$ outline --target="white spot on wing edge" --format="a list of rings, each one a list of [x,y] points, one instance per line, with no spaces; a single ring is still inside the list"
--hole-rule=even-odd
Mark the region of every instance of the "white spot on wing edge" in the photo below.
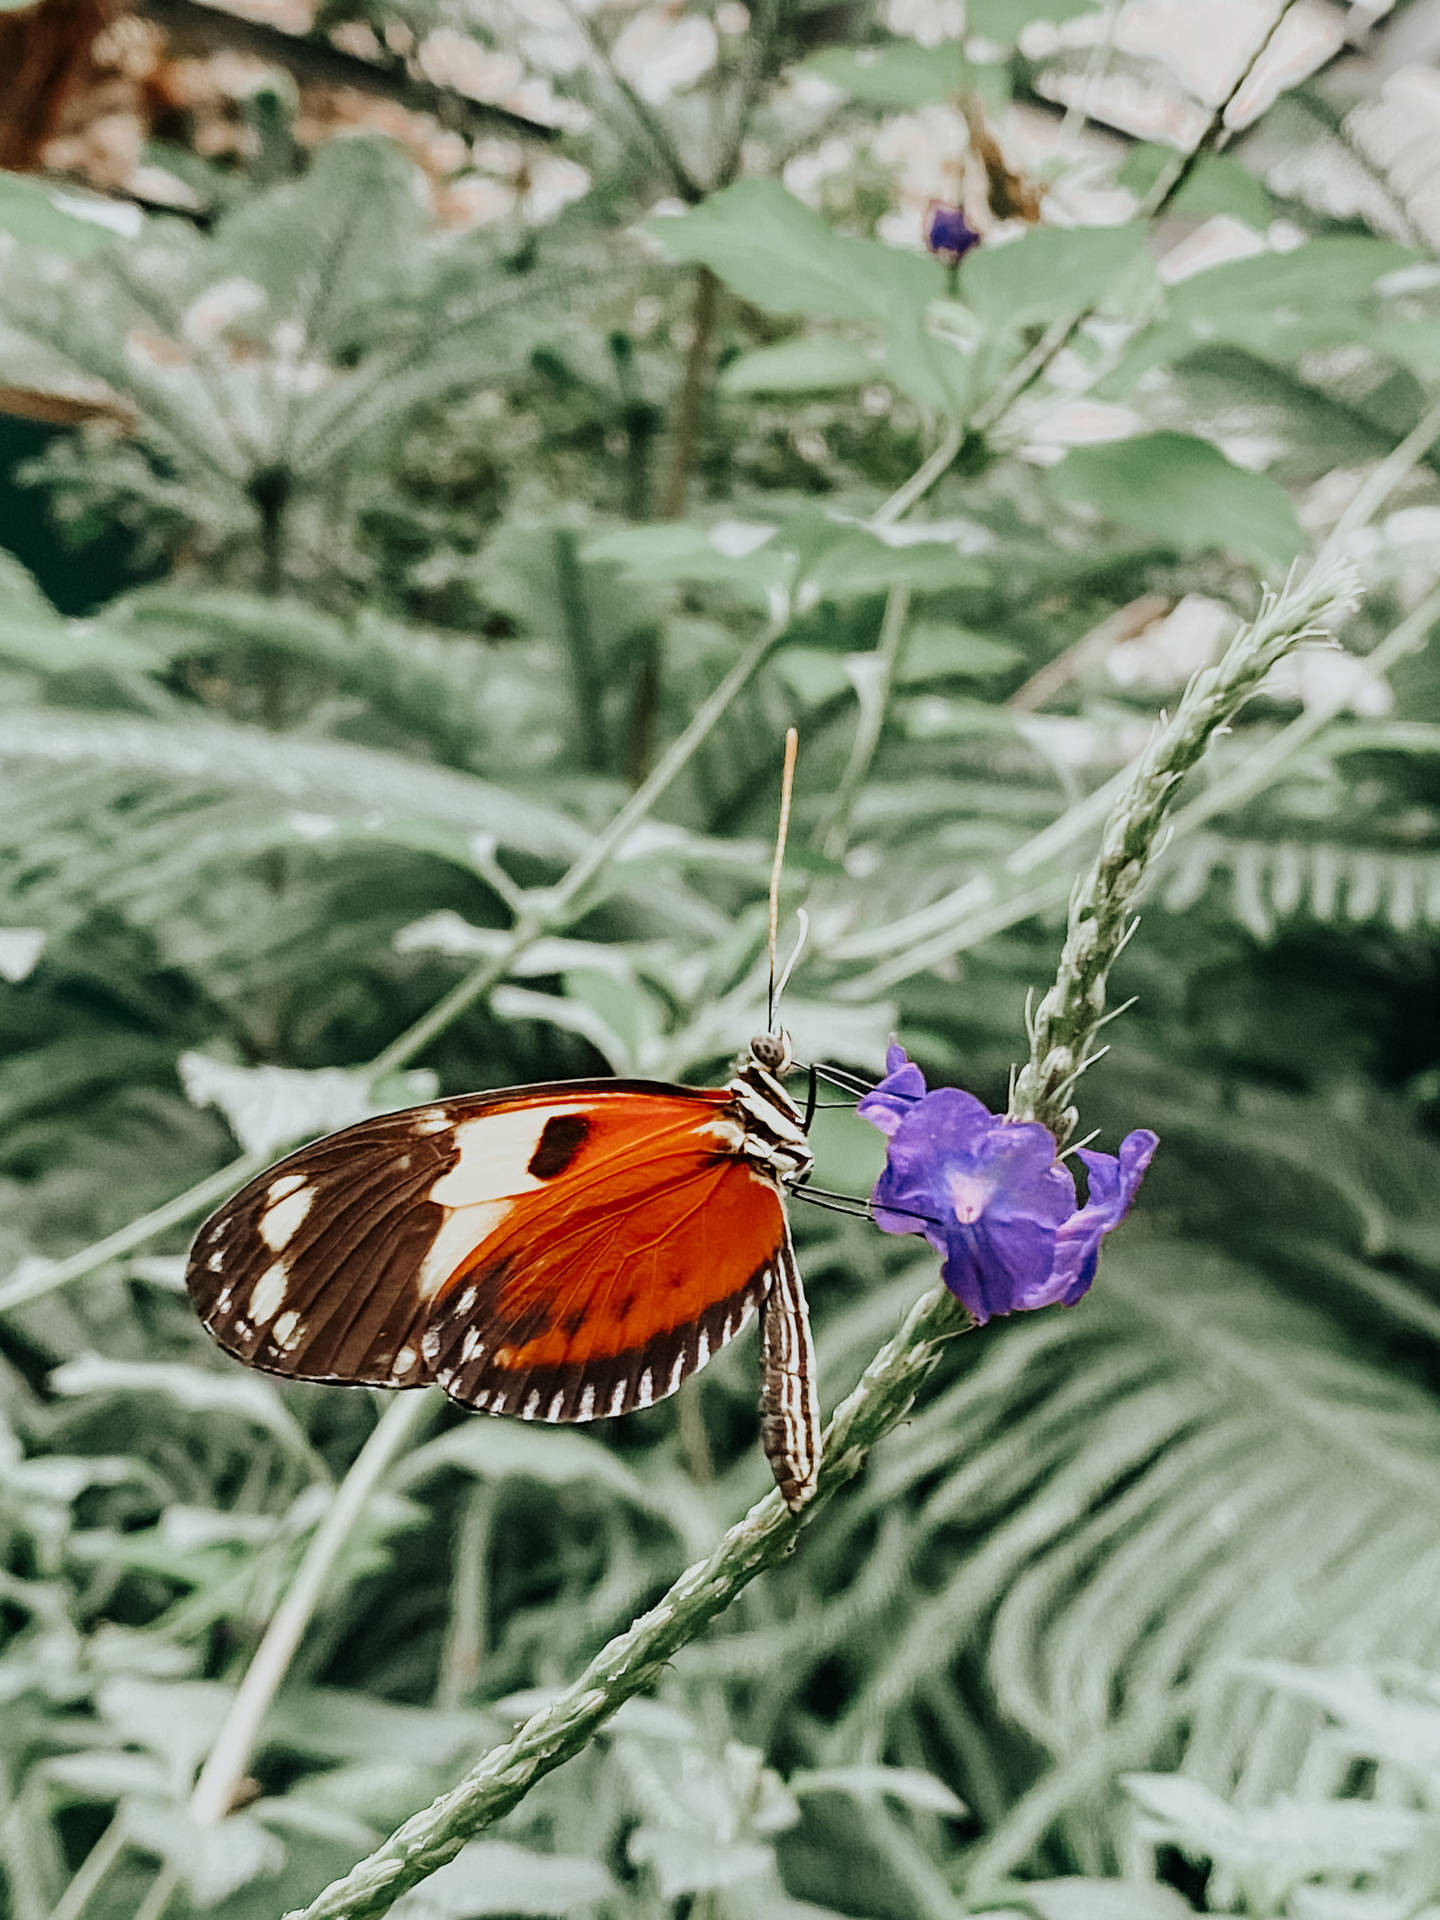
[[[284,1174],[271,1181],[266,1191],[267,1206],[273,1206],[307,1184],[304,1175],[297,1173]]]
[[[620,1380],[614,1387],[608,1412],[611,1417],[617,1415],[623,1410],[626,1391],[626,1381]]]
[[[287,1281],[287,1271],[283,1261],[275,1261],[257,1280],[251,1293],[246,1315],[259,1327],[268,1323],[279,1310],[285,1298]]]
[[[400,1348],[396,1354],[392,1366],[393,1373],[397,1376],[402,1376],[413,1370],[418,1360],[418,1356],[414,1348],[408,1345]]]
[[[652,1371],[648,1366],[642,1373],[638,1382],[637,1393],[638,1404],[642,1406],[648,1406],[652,1404],[654,1399],[654,1384]]]
[[[687,1356],[684,1349],[677,1355],[672,1367],[667,1393],[673,1393],[678,1388],[684,1373]]]
[[[272,1338],[283,1351],[288,1351],[297,1341],[301,1331],[301,1318],[298,1312],[291,1309],[277,1316],[272,1329]]]
[[[696,1346],[696,1368],[703,1367],[710,1356],[710,1347],[708,1334],[702,1325],[698,1332]]]
[[[549,1422],[557,1422],[561,1419],[564,1403],[564,1393],[562,1389],[556,1392],[544,1417]]]
[[[584,1387],[577,1410],[577,1420],[584,1421],[594,1418],[596,1394],[594,1383],[590,1383]]]
[[[271,1205],[262,1217],[259,1228],[260,1235],[270,1249],[277,1252],[286,1247],[307,1216],[315,1198],[315,1189],[301,1180],[300,1184]]]
[[[538,1388],[531,1388],[521,1411],[521,1417],[531,1419],[535,1417],[540,1403],[540,1392]]]

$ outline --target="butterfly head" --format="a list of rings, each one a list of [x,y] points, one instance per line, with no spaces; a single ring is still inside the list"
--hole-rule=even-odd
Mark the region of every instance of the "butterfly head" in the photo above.
[[[783,1030],[760,1033],[751,1039],[748,1057],[770,1074],[780,1079],[791,1070],[794,1062],[793,1046],[789,1034]]]

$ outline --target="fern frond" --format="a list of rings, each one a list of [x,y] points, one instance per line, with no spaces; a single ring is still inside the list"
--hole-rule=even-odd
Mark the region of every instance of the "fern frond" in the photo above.
[[[1440,1654],[1440,1623],[1429,1597],[1440,1571],[1440,1448],[1430,1396],[1356,1352],[1322,1315],[1286,1299],[1248,1270],[1196,1246],[1131,1244],[1110,1254],[1102,1285],[1082,1311],[1006,1330],[976,1367],[893,1436],[862,1498],[835,1517],[815,1543],[817,1585],[843,1594],[868,1532],[905,1495],[924,1494],[908,1574],[888,1612],[883,1650],[858,1677],[851,1705],[825,1750],[834,1759],[883,1750],[951,1677],[981,1679],[1011,1727],[1050,1756],[1052,1768],[981,1845],[976,1883],[1022,1864],[1051,1823],[1106,1799],[1118,1771],[1183,1754],[1183,1767],[1220,1791],[1263,1800],[1293,1787],[1313,1731],[1314,1715],[1270,1698],[1233,1668],[1247,1654],[1327,1662],[1358,1653],[1433,1662]],[[837,1651],[848,1605],[837,1598],[809,1625],[809,1659]],[[1101,1869],[1107,1864],[1082,1818],[1066,1831],[1073,1854]],[[959,1754],[939,1769],[965,1794]]]
[[[1298,919],[1326,925],[1375,925],[1403,933],[1440,927],[1440,851],[1411,853],[1380,846],[1321,841],[1241,839],[1222,835],[1199,835],[1181,842],[1168,861],[1159,896],[1168,910],[1179,912],[1194,906],[1216,879],[1228,883],[1230,908],[1240,923],[1261,939],[1271,939],[1281,925]]]

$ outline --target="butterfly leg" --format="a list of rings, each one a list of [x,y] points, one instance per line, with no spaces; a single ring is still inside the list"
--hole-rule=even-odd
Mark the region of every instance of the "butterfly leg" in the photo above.
[[[760,1405],[762,1444],[782,1496],[792,1511],[799,1512],[815,1493],[820,1457],[820,1428],[813,1346],[807,1304],[788,1228],[761,1308],[762,1382]]]

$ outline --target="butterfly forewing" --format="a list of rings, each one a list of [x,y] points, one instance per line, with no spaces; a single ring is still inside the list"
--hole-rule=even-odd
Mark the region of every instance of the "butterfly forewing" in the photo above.
[[[785,1238],[783,1212],[775,1184],[740,1157],[744,1134],[728,1090],[689,1090],[642,1082],[556,1084],[455,1100],[371,1119],[293,1154],[257,1178],[200,1230],[187,1281],[205,1325],[237,1358],[297,1378],[405,1387],[437,1382],[456,1400],[492,1411],[558,1421],[601,1417],[663,1398],[742,1327],[770,1285]]]

